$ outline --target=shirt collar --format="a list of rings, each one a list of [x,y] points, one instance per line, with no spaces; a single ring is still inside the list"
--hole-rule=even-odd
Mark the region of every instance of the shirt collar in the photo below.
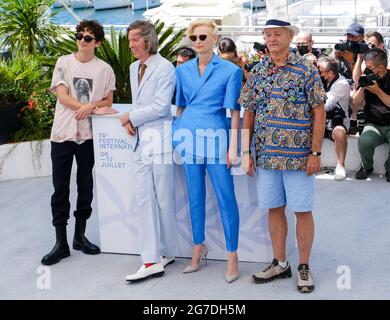
[[[148,59],[146,60],[144,64],[148,67],[151,67],[149,66],[153,65],[155,58],[158,54],[152,54],[154,55],[150,55]]]
[[[291,51],[289,51],[287,58],[285,61],[284,65],[291,64],[295,64],[299,61],[300,57],[296,54],[295,54]],[[270,55],[267,55],[266,58],[268,63],[274,65],[274,63],[271,58]]]

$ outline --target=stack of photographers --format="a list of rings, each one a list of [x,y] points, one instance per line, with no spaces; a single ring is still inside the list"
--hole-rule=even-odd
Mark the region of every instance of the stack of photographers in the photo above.
[[[379,48],[385,51],[388,58],[390,54],[390,50],[387,48],[385,48],[384,40],[382,35],[379,32],[375,31],[374,32],[370,32],[366,35],[366,39],[367,45],[369,49],[375,48]],[[359,52],[353,71],[353,79],[355,83],[358,83],[360,77],[364,71],[365,68],[365,64],[363,60],[363,54]],[[390,69],[390,59],[388,59],[387,66],[388,69]]]
[[[347,147],[347,134],[349,126],[348,108],[350,97],[350,86],[346,78],[339,73],[339,64],[338,60],[332,57],[322,56],[318,59],[318,68],[326,93],[326,101],[325,105],[327,121],[325,131],[325,138],[331,139],[334,143],[338,162],[334,172],[334,177],[337,182],[345,179],[347,172],[345,168],[345,162]]]
[[[366,179],[373,171],[373,158],[376,147],[382,144],[390,141],[390,72],[387,68],[387,56],[385,51],[380,48],[374,48],[363,54],[363,60],[366,66],[363,75],[359,78],[357,90],[352,97],[354,105],[364,104],[365,123],[363,131],[358,140],[358,147],[362,162],[362,166],[356,174],[356,179]],[[385,163],[386,175],[386,180],[390,183],[390,153]]]

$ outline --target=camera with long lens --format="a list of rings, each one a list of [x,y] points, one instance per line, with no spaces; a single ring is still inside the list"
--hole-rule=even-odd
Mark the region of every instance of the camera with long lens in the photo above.
[[[375,83],[372,81],[377,81],[378,79],[378,77],[373,73],[371,73],[367,75],[363,75],[359,78],[358,82],[360,87],[365,87],[373,85]]]
[[[253,49],[257,52],[266,53],[267,46],[258,42],[254,42]],[[248,72],[250,72],[253,68],[259,61],[257,61],[247,64],[245,64],[244,69]]]
[[[333,130],[336,126],[343,125],[344,121],[344,118],[346,118],[346,115],[344,110],[338,105],[336,106],[326,112],[326,126],[329,130]]]
[[[266,53],[267,46],[265,44],[257,43],[259,42],[254,42],[253,49],[258,52]]]
[[[348,40],[346,41],[339,41],[341,42],[335,44],[334,49],[338,51],[346,51],[350,52],[354,54],[363,53],[364,53],[371,49],[370,48],[366,43],[354,42]]]
[[[366,120],[366,112],[365,114],[364,110],[361,110],[357,111],[357,118],[356,116],[357,122],[357,126],[359,134],[361,134],[364,128],[364,127]]]

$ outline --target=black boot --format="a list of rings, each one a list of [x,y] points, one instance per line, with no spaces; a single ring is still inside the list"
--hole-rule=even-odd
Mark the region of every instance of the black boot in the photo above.
[[[51,265],[57,263],[63,258],[70,256],[69,246],[68,245],[67,240],[66,229],[66,225],[62,226],[58,226],[54,229],[56,229],[56,243],[53,249],[46,255],[42,258],[41,263],[44,265]]]
[[[95,255],[100,253],[100,251],[99,247],[93,244],[85,237],[86,221],[87,220],[83,219],[76,218],[75,232],[73,242],[73,249],[77,250],[81,250],[83,253]]]

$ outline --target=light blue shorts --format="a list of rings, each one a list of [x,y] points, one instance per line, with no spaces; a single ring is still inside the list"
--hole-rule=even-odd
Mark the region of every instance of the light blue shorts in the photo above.
[[[268,170],[257,168],[257,188],[259,207],[265,209],[271,209],[286,206],[292,211],[297,212],[307,212],[313,210],[315,181],[315,175],[307,176],[305,171],[297,170],[290,171],[278,170]]]

